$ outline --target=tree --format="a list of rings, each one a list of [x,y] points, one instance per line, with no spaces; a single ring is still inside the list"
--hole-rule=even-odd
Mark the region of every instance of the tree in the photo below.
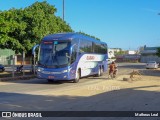
[[[159,58],[160,56],[160,47],[158,47],[157,50],[156,54]]]
[[[8,48],[13,50],[17,53],[22,53],[23,50],[29,54],[30,54],[32,47],[36,44],[40,43],[41,40],[45,35],[60,32],[71,32],[73,31],[69,25],[59,17],[57,17],[54,15],[56,11],[56,9],[54,6],[50,5],[45,1],[43,2],[36,2],[30,6],[23,9],[13,9],[6,11],[4,11],[0,12],[0,48]]]
[[[8,48],[14,50],[20,49],[24,49],[24,47],[16,37],[17,32],[19,31],[23,31],[25,29],[26,23],[23,22],[19,23],[18,21],[17,14],[18,11],[14,9],[12,9],[8,11],[0,12],[0,27],[1,25],[0,30],[0,48]],[[16,18],[17,20],[15,20]]]
[[[36,2],[32,5],[24,9],[24,20],[27,24],[26,30],[25,30],[28,34],[24,37],[26,37],[26,41],[25,39],[24,43],[28,43],[31,46],[28,47],[28,51],[29,50],[33,47],[33,45],[40,43],[41,39],[45,36],[49,34],[51,34],[59,32],[71,32],[73,31],[69,25],[59,17],[57,17],[54,15],[56,12],[56,8],[54,6],[50,5],[45,1],[43,2]],[[31,44],[30,44],[29,43],[33,43]]]
[[[79,33],[93,38],[100,41],[100,39],[96,37],[85,33],[81,31],[79,32],[77,33]]]
[[[22,51],[24,51],[29,55],[31,54],[31,50],[34,45],[39,44],[42,38],[47,35],[62,32],[73,32],[73,31],[69,25],[59,17],[55,16],[57,9],[53,6],[44,1],[45,2],[36,2],[30,6],[23,9],[14,9],[14,8],[7,11],[0,11],[0,48],[4,49],[5,48],[11,49],[15,51],[17,53],[22,53]],[[79,32],[81,33],[89,36],[99,40],[99,39],[93,36],[83,33],[85,32]]]
[[[123,50],[120,48],[120,51],[115,51],[115,55],[122,55],[127,54],[127,51]]]

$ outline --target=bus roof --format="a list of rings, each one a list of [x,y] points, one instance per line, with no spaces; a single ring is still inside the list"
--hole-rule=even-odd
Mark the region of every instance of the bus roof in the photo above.
[[[56,33],[58,34],[53,34],[45,36],[42,40],[44,41],[55,40],[71,40],[75,38],[88,39],[86,40],[92,41],[98,43],[107,44],[104,42],[100,41],[88,36],[78,33]]]

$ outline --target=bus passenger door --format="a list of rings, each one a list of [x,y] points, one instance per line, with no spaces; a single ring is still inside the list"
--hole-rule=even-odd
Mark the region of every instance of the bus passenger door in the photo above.
[[[70,73],[72,78],[74,79],[76,75],[76,71],[77,65],[78,62],[76,61],[77,55],[77,45],[74,44],[71,48],[71,55],[70,62],[71,72]]]
[[[76,45],[74,45],[72,46],[71,55],[71,64],[72,64],[76,61],[77,51]]]

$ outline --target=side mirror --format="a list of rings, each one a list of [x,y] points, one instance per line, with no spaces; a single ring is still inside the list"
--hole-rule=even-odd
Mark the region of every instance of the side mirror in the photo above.
[[[71,47],[70,52],[71,50],[71,54],[73,52],[73,48],[77,45],[75,44],[74,43]]]
[[[66,57],[69,58],[71,57],[67,54],[69,53],[66,53]]]

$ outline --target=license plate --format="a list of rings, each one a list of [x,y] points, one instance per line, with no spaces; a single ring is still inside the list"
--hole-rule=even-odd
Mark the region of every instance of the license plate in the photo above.
[[[53,79],[55,77],[53,76],[48,76],[49,79]]]

